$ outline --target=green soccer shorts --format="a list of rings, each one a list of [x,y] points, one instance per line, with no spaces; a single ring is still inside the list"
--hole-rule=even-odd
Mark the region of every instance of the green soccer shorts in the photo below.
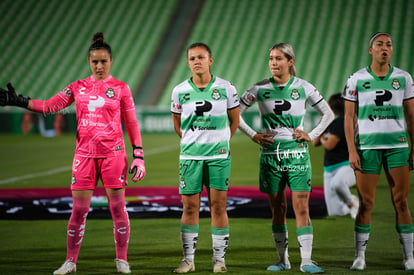
[[[381,168],[383,166],[385,170],[389,170],[392,168],[400,167],[409,165],[409,153],[408,148],[394,148],[390,149],[373,149],[363,150],[357,151],[360,157],[361,165],[361,172],[371,174],[380,174]]]
[[[274,154],[262,154],[260,160],[259,182],[260,190],[261,192],[271,194],[277,193],[285,190],[288,185],[291,191],[300,191],[311,192],[311,180],[312,172],[309,154],[306,144],[303,148],[294,148],[286,149],[284,153]]]
[[[231,161],[229,156],[228,158],[224,159],[196,160],[179,160],[179,167],[180,172],[179,179],[179,194],[195,194],[199,193],[203,190],[203,186],[219,190],[228,191],[229,180],[231,167]]]

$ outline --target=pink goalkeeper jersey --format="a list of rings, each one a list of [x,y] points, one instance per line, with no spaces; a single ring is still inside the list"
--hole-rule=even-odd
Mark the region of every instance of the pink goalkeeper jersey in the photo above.
[[[70,105],[75,101],[76,107],[77,128],[76,147],[75,153],[83,157],[100,158],[119,155],[125,153],[125,146],[123,137],[122,122],[121,116],[125,117],[125,113],[131,111],[135,113],[135,107],[131,93],[127,84],[116,79],[109,75],[105,80],[98,81],[91,76],[86,79],[73,82],[51,99],[53,104],[49,105],[50,110],[43,110],[44,113],[55,112],[64,108]]]

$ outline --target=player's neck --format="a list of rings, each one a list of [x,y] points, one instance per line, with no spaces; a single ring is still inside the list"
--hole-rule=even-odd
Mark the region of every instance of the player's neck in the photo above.
[[[277,84],[284,84],[288,83],[291,77],[291,75],[289,74],[285,74],[287,75],[273,76],[274,83],[275,82]]]
[[[207,87],[210,82],[212,78],[212,75],[209,73],[205,73],[207,74],[197,75],[199,74],[194,74],[192,78],[192,81],[197,88],[203,88]]]
[[[390,65],[387,63],[379,63],[373,62],[370,66],[371,71],[377,76],[379,77],[383,77],[385,76],[389,73],[390,69]]]

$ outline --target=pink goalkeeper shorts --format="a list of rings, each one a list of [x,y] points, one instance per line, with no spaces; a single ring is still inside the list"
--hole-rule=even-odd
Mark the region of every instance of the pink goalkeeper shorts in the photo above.
[[[75,154],[72,167],[72,173],[71,190],[94,190],[100,178],[105,188],[122,188],[127,185],[128,160],[126,154],[105,158],[86,158]]]

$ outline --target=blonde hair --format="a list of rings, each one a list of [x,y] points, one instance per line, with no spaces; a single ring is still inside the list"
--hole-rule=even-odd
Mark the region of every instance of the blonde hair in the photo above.
[[[293,48],[290,44],[284,43],[278,43],[274,45],[273,45],[271,49],[269,50],[271,51],[275,49],[277,49],[281,51],[285,56],[288,60],[294,60],[295,58],[295,56]],[[289,69],[289,73],[294,76],[296,76],[296,70],[294,65],[292,65]]]

